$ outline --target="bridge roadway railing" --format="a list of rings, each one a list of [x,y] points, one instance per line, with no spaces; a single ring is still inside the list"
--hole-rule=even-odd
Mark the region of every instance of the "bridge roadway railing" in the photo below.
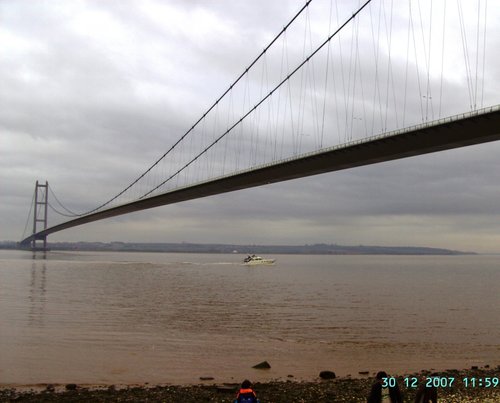
[[[324,173],[408,157],[450,149],[500,140],[500,104],[485,108],[385,133],[276,161],[176,189],[170,191],[103,210],[53,226],[30,236],[21,241],[21,245],[28,244],[33,239],[39,239],[55,232],[87,223],[133,212],[208,196]]]

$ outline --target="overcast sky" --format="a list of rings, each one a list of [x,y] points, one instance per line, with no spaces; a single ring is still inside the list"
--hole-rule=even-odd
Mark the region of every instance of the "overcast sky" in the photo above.
[[[305,3],[297,0],[256,1],[232,0],[206,1],[187,0],[141,1],[124,0],[84,1],[0,0],[0,240],[19,240],[23,233],[36,180],[47,181],[68,208],[78,211],[90,210],[124,188],[169,148],[193,124]],[[283,244],[327,243],[396,246],[428,246],[480,252],[500,252],[500,143],[491,143],[286,182],[148,210],[77,227],[50,236],[49,241],[201,242]],[[477,86],[484,106],[500,103],[499,38],[499,6],[491,1],[481,3],[480,18],[488,6],[486,53],[470,60],[471,67],[480,73]],[[467,82],[461,82],[455,66],[464,53],[455,38],[445,62],[434,63],[435,69],[442,69],[448,85],[445,109],[467,91]],[[317,9],[309,14],[314,28],[308,31],[311,37],[329,28],[330,0],[314,0]],[[394,35],[393,46],[402,50],[390,54],[396,65],[400,55],[406,55],[404,34]],[[395,9],[393,30],[406,32],[408,21],[399,20],[399,11]],[[356,9],[357,0],[337,4],[346,17]],[[468,47],[484,44],[482,34],[469,37]],[[433,43],[444,41],[439,29],[430,30]],[[433,112],[437,109],[437,91],[433,91]],[[49,210],[49,224],[60,220]],[[478,13],[473,6],[463,14]],[[294,49],[287,49],[293,64]],[[381,10],[372,4],[371,14]],[[466,107],[457,106],[459,112],[467,112]],[[312,19],[325,14],[325,21]],[[360,22],[360,37],[365,26]]]

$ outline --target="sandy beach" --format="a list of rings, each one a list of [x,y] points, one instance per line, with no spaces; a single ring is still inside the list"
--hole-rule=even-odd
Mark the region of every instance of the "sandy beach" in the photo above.
[[[213,380],[201,381],[197,385],[109,385],[93,386],[73,384],[63,385],[55,385],[5,386],[0,389],[0,402],[152,402],[193,403],[202,401],[211,402],[232,402],[239,384],[218,384]],[[263,383],[255,383],[254,388],[261,402],[289,403],[310,402],[365,402],[374,381],[374,375],[360,378],[339,378],[328,380],[295,381],[293,378]],[[454,379],[451,387],[438,387],[438,402],[456,403],[469,402],[494,403],[500,401],[500,387],[486,387],[484,383],[480,386],[478,380],[475,386],[465,384],[463,378],[487,379],[498,379],[500,372],[500,365],[495,368],[477,368],[465,370],[449,370],[433,374],[447,380]],[[417,387],[406,387],[404,378],[418,378],[418,386],[431,371],[424,370],[417,374],[391,375],[396,377],[405,402],[413,402]]]

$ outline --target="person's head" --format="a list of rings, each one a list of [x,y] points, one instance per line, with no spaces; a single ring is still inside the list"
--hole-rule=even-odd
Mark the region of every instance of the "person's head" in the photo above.
[[[388,376],[386,372],[384,371],[379,371],[376,376],[377,381],[378,380],[382,380],[383,378],[387,378]]]
[[[251,388],[252,384],[249,380],[245,379],[242,383],[241,388],[243,389],[247,389]]]

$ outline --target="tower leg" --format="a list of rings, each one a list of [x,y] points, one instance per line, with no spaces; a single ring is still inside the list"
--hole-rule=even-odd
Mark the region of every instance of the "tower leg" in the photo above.
[[[40,230],[47,228],[47,217],[48,195],[48,183],[46,180],[45,184],[40,184],[38,180],[36,183],[35,191],[33,231],[33,234],[35,234]],[[34,237],[31,243],[31,249],[34,251],[47,251],[47,236],[47,235]],[[42,228],[38,228],[39,224],[42,225]]]

